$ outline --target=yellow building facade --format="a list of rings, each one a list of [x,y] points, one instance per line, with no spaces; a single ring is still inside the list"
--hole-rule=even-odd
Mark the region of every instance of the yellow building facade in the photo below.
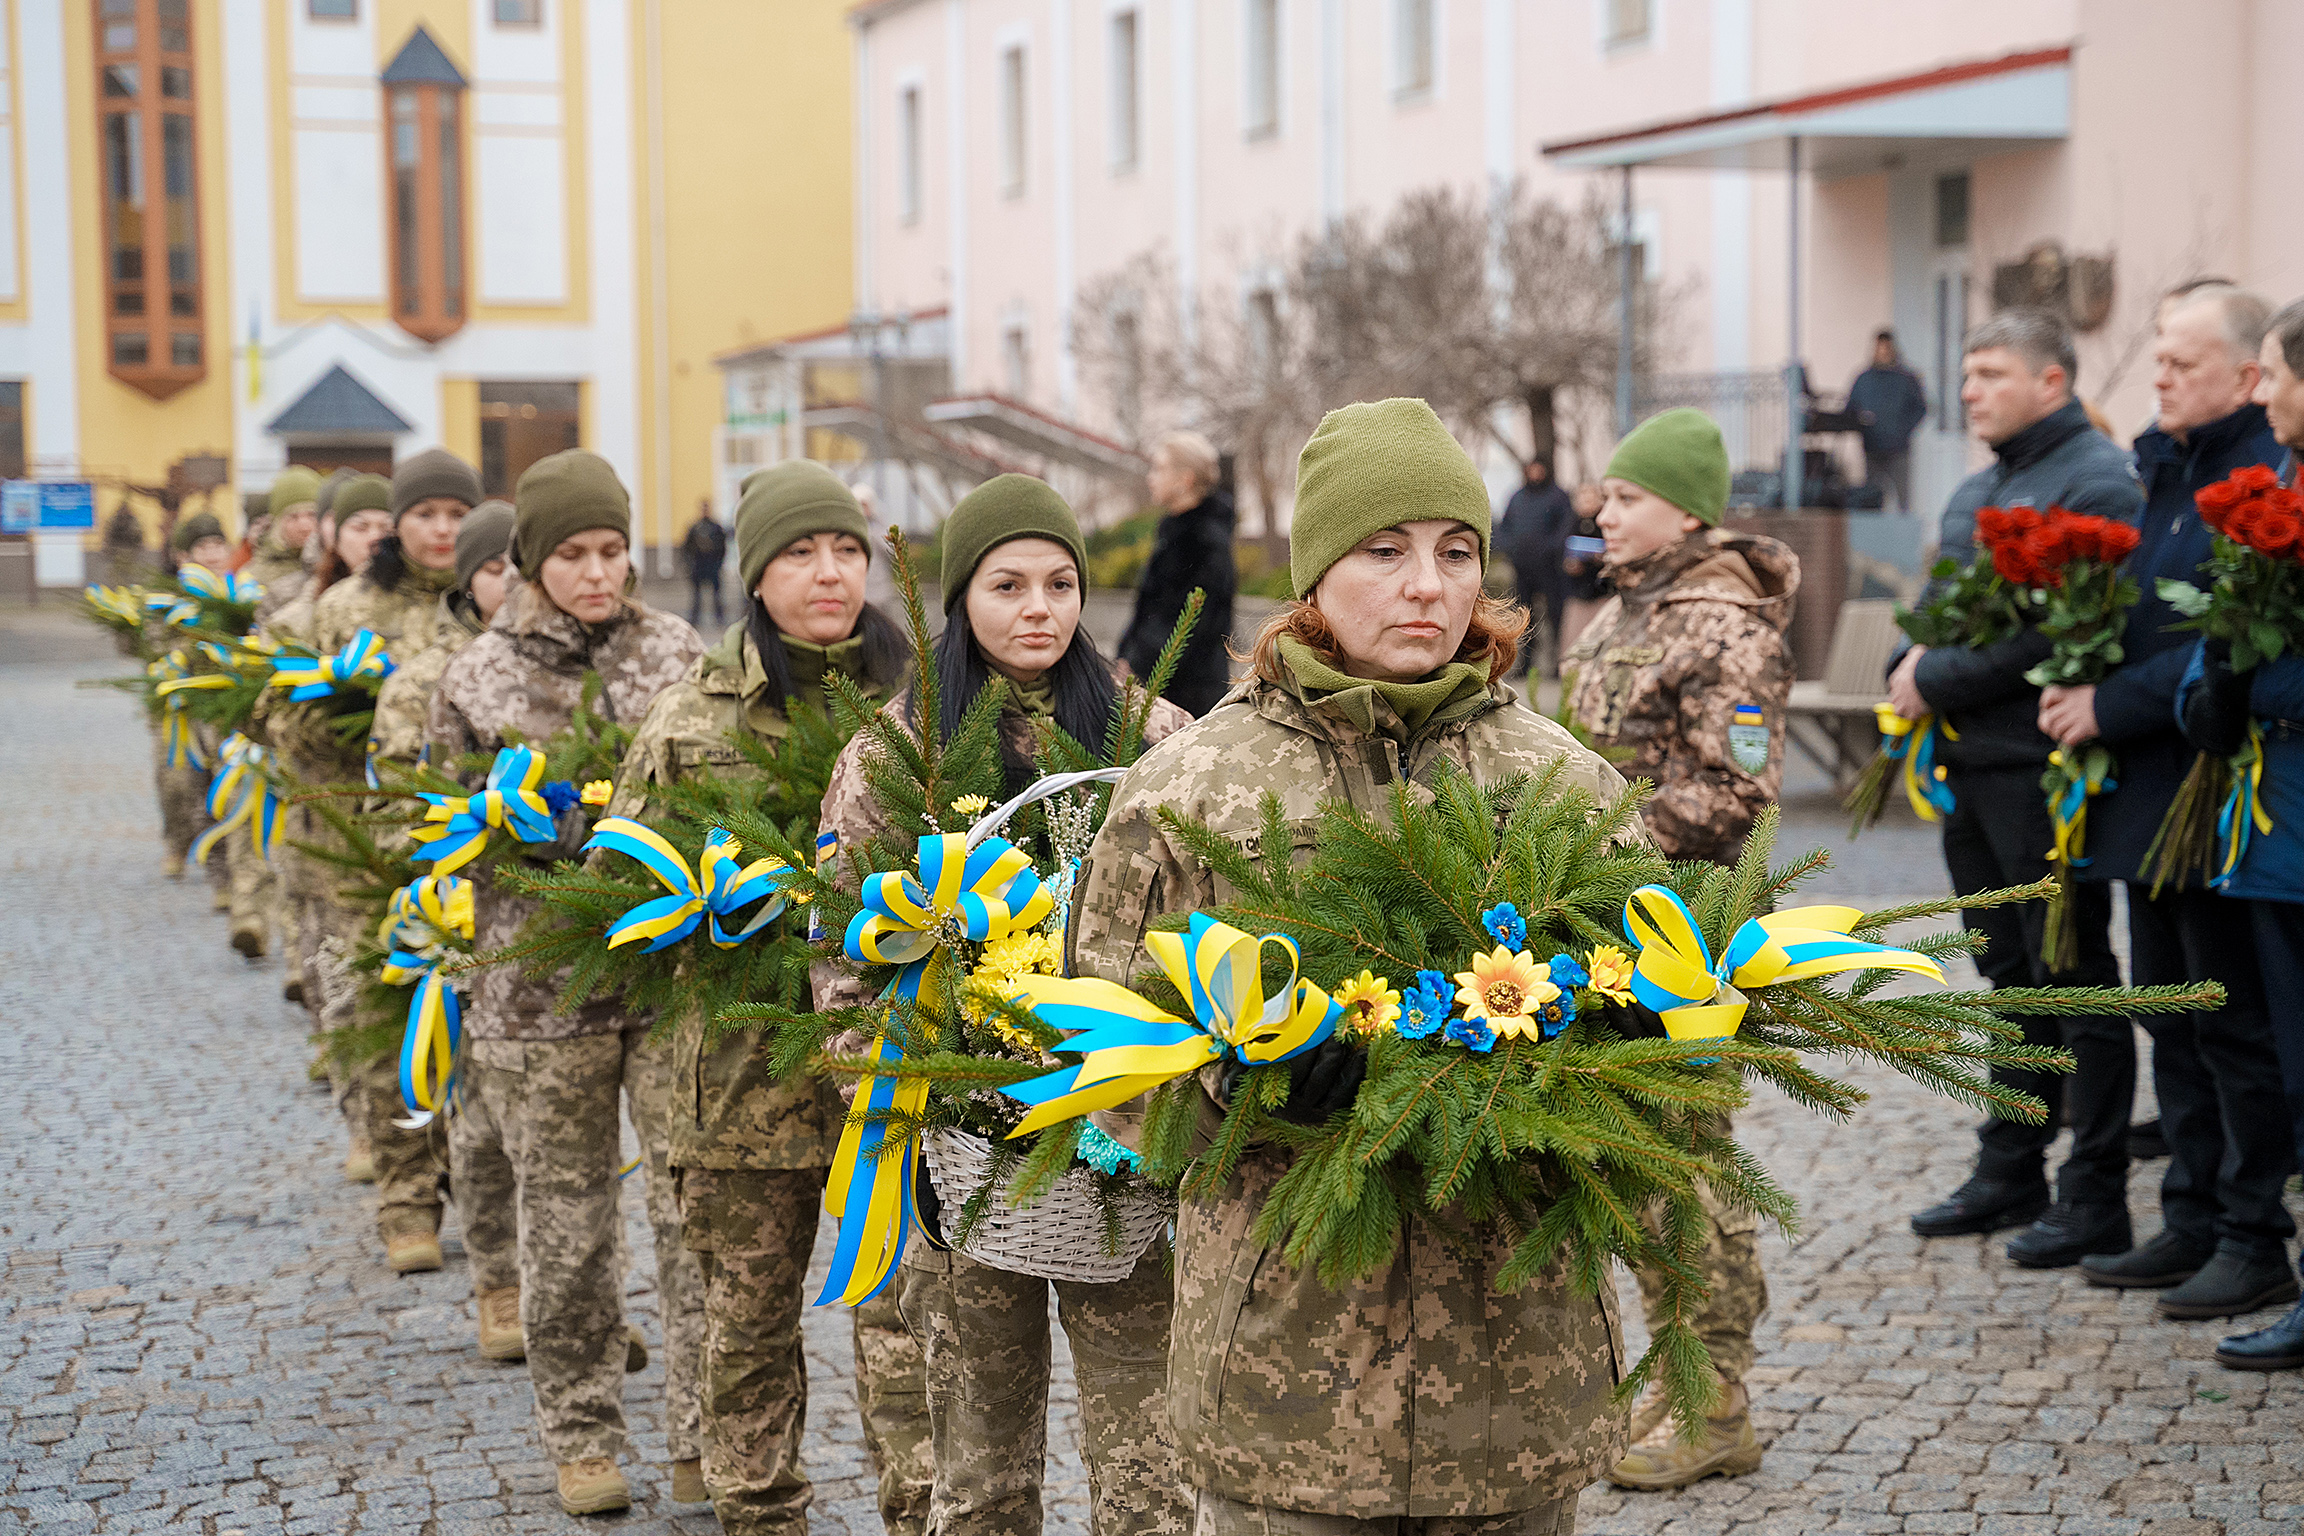
[[[98,525],[125,501],[151,528],[162,509],[143,489],[223,477],[212,501],[231,526],[239,490],[262,490],[287,462],[382,468],[439,444],[472,460],[493,494],[542,454],[578,444],[609,457],[633,491],[637,537],[663,558],[716,489],[713,443],[724,409],[714,357],[764,339],[843,323],[852,286],[850,46],[843,0],[0,0],[0,474],[95,481]],[[41,579],[76,581],[82,538],[44,535]]]

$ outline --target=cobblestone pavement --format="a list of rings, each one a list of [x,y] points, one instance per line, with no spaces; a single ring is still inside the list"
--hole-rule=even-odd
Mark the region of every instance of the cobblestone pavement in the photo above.
[[[131,705],[71,685],[123,667],[55,608],[0,612],[0,893],[0,1057],[18,1106],[1,1131],[0,1529],[52,1532],[712,1531],[708,1511],[668,1503],[659,1363],[627,1382],[636,1505],[631,1516],[587,1524],[558,1515],[523,1372],[477,1359],[466,1272],[452,1234],[444,1272],[395,1280],[379,1264],[364,1194],[336,1177],[343,1139],[324,1094],[305,1086],[301,1014],[279,1001],[277,969],[233,957],[202,883],[162,881],[145,742]],[[2233,1536],[2304,1529],[2304,1380],[2222,1372],[2207,1357],[2226,1325],[2158,1323],[2146,1297],[2091,1290],[2067,1275],[2017,1272],[1984,1240],[1917,1243],[1903,1217],[1963,1177],[1972,1144],[1967,1113],[1884,1076],[1860,1119],[1862,1142],[1779,1100],[1757,1102],[1739,1128],[1806,1207],[1798,1240],[1765,1240],[1773,1301],[1752,1386],[1769,1458],[1760,1474],[1669,1495],[1586,1494],[1582,1530],[1599,1533],[1910,1531]],[[845,1318],[810,1314],[812,1530],[867,1533],[877,1528],[851,1391]],[[1871,833],[1807,890],[1878,902],[1941,885],[1932,833],[1903,817]],[[1060,1356],[1050,1468],[1050,1536],[1082,1533],[1085,1506],[1069,1360]],[[1785,845],[1839,844],[1845,829],[1819,780],[1794,776]],[[661,1339],[648,1265],[632,1265],[631,1308],[653,1345]],[[2131,1202],[2148,1232],[2156,1166],[2138,1173]],[[626,1195],[630,1253],[647,1254],[636,1186]]]

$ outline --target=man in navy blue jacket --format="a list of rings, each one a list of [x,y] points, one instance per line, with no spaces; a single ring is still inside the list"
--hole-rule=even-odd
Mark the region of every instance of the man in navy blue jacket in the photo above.
[[[2275,465],[2283,454],[2254,395],[2269,307],[2254,294],[2213,286],[2189,294],[2162,317],[2155,353],[2159,422],[2134,445],[2146,496],[2140,544],[2125,566],[2143,591],[2125,626],[2122,663],[2099,686],[2044,689],[2039,727],[2067,748],[2100,739],[2117,756],[2117,788],[2097,798],[2088,814],[2084,881],[2128,883],[2132,978],[2139,985],[2210,980],[2225,983],[2228,1001],[2220,1010],[2142,1020],[2154,1041],[2154,1078],[2171,1162],[2162,1182],[2163,1232],[2126,1254],[2083,1259],[2085,1278],[2105,1286],[2165,1289],[2157,1310],[2177,1319],[2234,1316],[2296,1295],[2284,1248],[2295,1229],[2281,1198],[2292,1162],[2279,1069],[2247,911],[2241,904],[2190,883],[2153,896],[2141,866],[2195,753],[2177,727],[2174,704],[2196,637],[2155,590],[2162,577],[2198,584],[2213,538],[2196,513],[2195,493],[2246,465]]]

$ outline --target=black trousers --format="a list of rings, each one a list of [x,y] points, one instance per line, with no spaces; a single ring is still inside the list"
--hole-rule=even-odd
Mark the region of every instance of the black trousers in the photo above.
[[[708,594],[716,623],[726,623],[722,587],[717,571],[708,577],[698,575],[692,572],[690,576],[691,600],[689,621],[692,626],[700,625],[704,603]]]
[[[1991,1117],[1979,1129],[1978,1175],[2011,1183],[2039,1179],[2061,1117],[2073,1131],[2072,1149],[2058,1176],[2059,1197],[2069,1202],[2124,1204],[2128,1163],[2126,1137],[2135,1088],[2134,1027],[2122,1014],[2019,1018],[2027,1043],[2068,1048],[2078,1061],[2071,1076],[1994,1067],[1993,1081],[2034,1095],[2047,1106],[2047,1117],[2039,1126]],[[2054,837],[2036,769],[1956,771],[1948,781],[1956,800],[1943,832],[1944,856],[1955,892],[1968,895],[2037,881],[2051,872],[2047,857]],[[1964,926],[1987,935],[1988,946],[1975,963],[1993,987],[2061,985],[2118,986],[2121,978],[2110,940],[2110,893],[2104,884],[2078,884],[2074,889],[2080,956],[2076,972],[2054,975],[2042,958],[2046,902],[1963,912]]]
[[[2262,1255],[2282,1256],[2295,1227],[2283,1204],[2283,1186],[2294,1166],[2295,1150],[2260,966],[2251,905],[2204,891],[2165,892],[2157,898],[2133,883],[2129,888],[2133,977],[2138,986],[2216,979],[2225,985],[2228,999],[2220,1010],[2141,1018],[2154,1043],[2153,1072],[2170,1159],[2161,1192],[2164,1226],[2198,1247],[2226,1246]]]
[[[2304,1168],[2304,904],[2274,901],[2250,902],[2253,927],[2275,1049],[2279,1062],[2297,1168]]]

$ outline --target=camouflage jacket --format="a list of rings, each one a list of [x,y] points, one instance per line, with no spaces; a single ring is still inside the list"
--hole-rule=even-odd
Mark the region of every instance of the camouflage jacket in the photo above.
[[[1489,1516],[1526,1509],[1581,1489],[1621,1450],[1626,1419],[1611,1399],[1625,1365],[1612,1294],[1578,1296],[1558,1263],[1508,1294],[1496,1289],[1512,1236],[1493,1225],[1470,1228],[1478,1253],[1469,1255],[1423,1219],[1409,1221],[1390,1270],[1333,1292],[1253,1234],[1264,1199],[1293,1163],[1284,1147],[1252,1148],[1221,1196],[1185,1203],[1178,1216],[1167,1408],[1188,1482],[1230,1499],[1362,1520]],[[1447,762],[1485,781],[1571,757],[1570,781],[1609,799],[1622,790],[1617,772],[1498,685],[1475,710],[1427,727],[1402,750],[1398,718],[1379,699],[1373,734],[1285,687],[1252,678],[1191,729],[1149,753],[1121,784],[1089,858],[1072,939],[1072,972],[1127,983],[1146,963],[1140,937],[1153,918],[1221,903],[1233,892],[1162,828],[1155,813],[1171,806],[1262,859],[1260,797],[1280,796],[1295,860],[1313,845],[1324,805],[1338,801],[1384,816],[1394,782],[1427,787]]]
[[[284,609],[274,630],[326,656],[338,651],[363,629],[376,633],[395,664],[411,659],[431,642],[441,612],[440,597],[454,581],[453,571],[433,571],[411,565],[391,589],[380,588],[364,575],[336,582],[313,603],[309,623],[300,633],[285,629],[301,602]],[[365,777],[366,739],[341,740],[331,727],[332,713],[323,703],[297,704],[278,691],[267,690],[256,705],[256,716],[288,771],[304,784],[355,784]]]
[[[1786,707],[1795,669],[1785,641],[1801,576],[1797,557],[1776,539],[1715,529],[1686,539],[1637,562],[1611,569],[1618,595],[1600,610],[1561,665],[1572,679],[1572,716],[1600,746],[1632,749],[1624,774],[1657,786],[1644,811],[1647,828],[1668,858],[1733,862],[1755,817],[1779,795],[1785,747]]]
[[[835,833],[840,849],[859,848],[892,832],[893,826],[869,788],[865,770],[872,739],[860,732],[844,749],[831,774],[818,834]],[[871,1000],[870,990],[845,964],[821,961],[812,971],[814,996],[819,1009],[857,1007]],[[1144,730],[1147,744],[1158,743],[1193,723],[1193,716],[1165,699],[1154,701]],[[1003,713],[1002,730],[1010,748],[1029,759],[1038,749],[1033,719],[1016,709]],[[894,720],[905,721],[911,702],[909,688],[893,698],[886,709]],[[858,887],[853,860],[841,863],[842,884],[852,890]],[[946,830],[965,831],[972,818],[950,818]],[[1122,687],[1137,686],[1116,671]]]
[[[430,643],[396,668],[378,693],[367,750],[370,759],[410,768],[427,759],[427,718],[431,696],[449,662],[486,628],[468,595],[455,588],[440,595]]]
[[[297,598],[309,582],[310,574],[299,552],[288,550],[268,529],[244,572],[262,584],[263,592],[256,609],[257,621],[262,624]]]
[[[674,1037],[671,1154],[674,1166],[719,1169],[829,1167],[845,1113],[832,1083],[802,1074],[780,1081],[769,1069],[769,1041],[759,1032],[734,1032],[707,1050],[703,1018],[680,1020]],[[787,734],[783,700],[770,698],[768,679],[745,623],[740,621],[679,681],[657,696],[626,755],[608,813],[650,821],[654,790],[701,772],[732,782],[757,780],[761,772],[734,742],[741,733],[772,742]],[[804,653],[788,652],[796,698],[821,700],[821,676],[803,672]]]
[[[597,709],[611,721],[640,722],[657,695],[684,676],[703,648],[694,629],[677,617],[630,600],[602,625],[584,625],[514,578],[489,628],[449,662],[431,698],[426,739],[434,762],[446,766],[475,755],[492,756],[514,734],[539,747],[573,722],[586,671],[597,671],[603,684]],[[475,1039],[552,1039],[617,1032],[629,1024],[616,1001],[595,1001],[571,1015],[556,1014],[559,980],[529,976],[515,964],[495,964],[478,971],[465,1024]],[[476,882],[476,948],[483,953],[509,946],[540,904],[510,895],[485,876]],[[484,778],[483,770],[465,774],[475,789]]]

